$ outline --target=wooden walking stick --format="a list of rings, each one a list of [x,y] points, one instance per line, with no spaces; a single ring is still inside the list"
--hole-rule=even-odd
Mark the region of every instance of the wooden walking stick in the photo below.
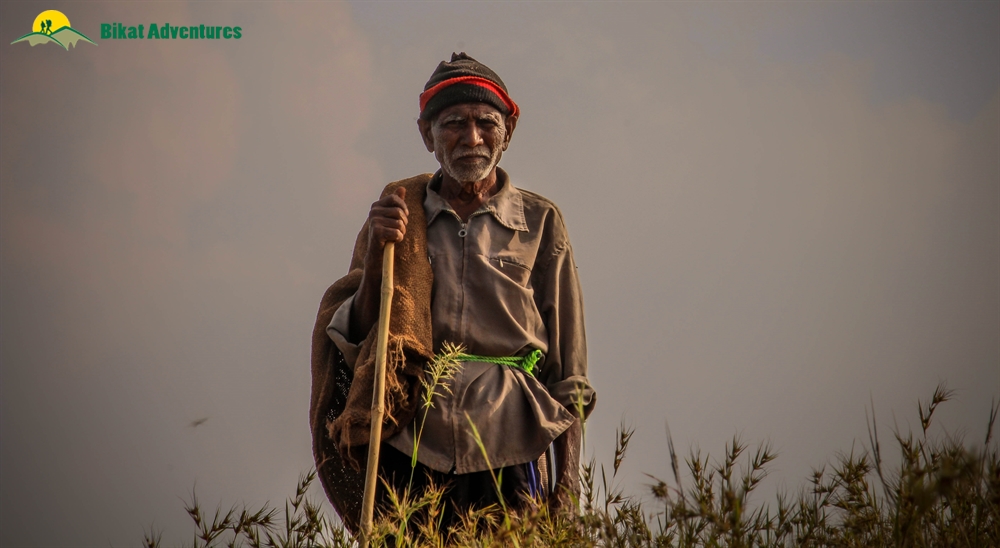
[[[374,501],[376,488],[382,423],[385,410],[385,381],[390,312],[393,293],[394,242],[386,242],[383,251],[383,260],[380,311],[378,325],[374,385],[371,412],[371,429],[362,512],[361,535],[360,544],[361,548],[368,548],[373,526]]]

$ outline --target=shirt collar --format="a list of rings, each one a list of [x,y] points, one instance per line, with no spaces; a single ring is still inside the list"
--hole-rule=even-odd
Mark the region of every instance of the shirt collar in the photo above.
[[[508,175],[501,168],[497,167],[497,183],[500,187],[499,191],[488,199],[477,211],[487,211],[502,225],[512,230],[528,232],[528,228],[525,219],[521,192],[510,183]],[[436,189],[441,187],[442,173],[439,169],[428,185],[424,205],[428,225],[430,225],[442,211],[454,211],[447,201],[439,195]]]

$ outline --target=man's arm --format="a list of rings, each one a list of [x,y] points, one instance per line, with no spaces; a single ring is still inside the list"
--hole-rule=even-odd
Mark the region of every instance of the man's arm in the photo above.
[[[555,224],[559,242],[552,251],[551,260],[544,266],[539,285],[540,308],[549,334],[549,353],[540,378],[556,401],[564,405],[577,420],[555,440],[557,485],[550,504],[553,510],[575,514],[580,493],[580,468],[583,422],[596,404],[596,396],[587,379],[587,360],[582,295],[575,264],[562,221]]]
[[[365,257],[363,274],[360,286],[353,300],[350,318],[350,340],[357,341],[364,339],[378,320],[382,270],[383,249],[387,242],[399,243],[404,237],[408,220],[408,209],[405,203],[405,188],[397,188],[394,194],[389,194],[372,204],[369,216],[368,250]]]

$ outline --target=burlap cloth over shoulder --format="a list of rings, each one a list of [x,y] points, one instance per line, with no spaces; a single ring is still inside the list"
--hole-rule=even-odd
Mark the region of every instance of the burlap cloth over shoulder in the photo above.
[[[350,531],[356,532],[359,524],[370,430],[377,325],[371,329],[361,346],[353,377],[339,350],[326,333],[326,329],[338,307],[358,290],[367,246],[368,225],[367,220],[357,238],[348,274],[334,283],[322,297],[312,337],[310,425],[317,471],[328,497]],[[391,308],[386,381],[386,413],[382,431],[382,440],[392,436],[411,421],[416,411],[425,364],[433,357],[430,304],[433,276],[427,253],[426,220],[423,204],[431,174],[425,174],[386,185],[382,197],[404,186],[408,211],[407,231],[403,241],[395,244],[394,263],[394,293]]]

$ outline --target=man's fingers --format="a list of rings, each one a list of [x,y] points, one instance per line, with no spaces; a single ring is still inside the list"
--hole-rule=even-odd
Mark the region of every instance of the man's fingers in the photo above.
[[[398,243],[402,241],[406,231],[387,227],[372,227],[372,233],[373,239],[379,243],[379,248],[383,247],[385,243],[390,242]]]
[[[377,216],[372,219],[373,223],[379,226],[391,227],[401,229],[405,229],[407,222],[405,217],[385,216]]]
[[[400,208],[406,213],[408,214],[408,208],[405,202],[405,189],[399,188],[396,193],[390,194],[383,197],[373,204],[372,207]]]
[[[403,209],[396,207],[391,207],[373,206],[370,213],[370,218],[374,220],[377,219],[390,219],[399,220],[406,224],[408,221],[408,213]]]
[[[380,229],[400,231],[400,232],[405,233],[406,229],[406,225],[405,221],[399,219],[385,218],[374,218],[371,225]]]
[[[405,220],[381,217],[377,217],[372,219],[370,231],[373,239],[378,242],[380,248],[387,242],[401,242],[406,232]]]
[[[369,232],[370,250],[381,250],[387,242],[401,242],[405,235],[408,218],[408,209],[405,202],[406,188],[399,187],[392,193],[381,198],[372,204],[369,214],[370,226]]]

